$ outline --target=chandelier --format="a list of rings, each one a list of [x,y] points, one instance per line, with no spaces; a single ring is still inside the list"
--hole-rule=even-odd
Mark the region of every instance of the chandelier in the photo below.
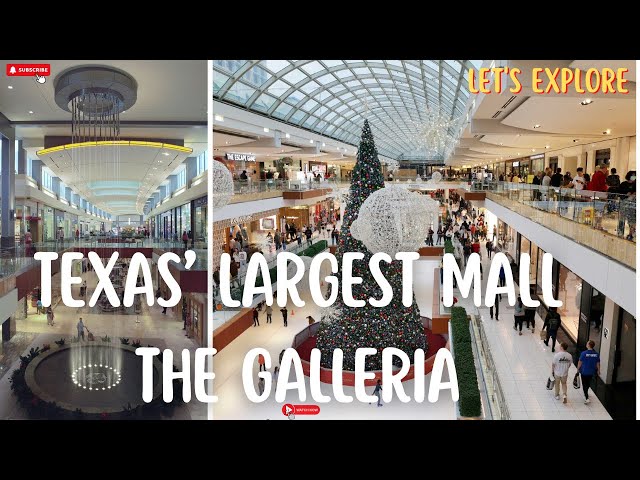
[[[86,198],[93,198],[87,184],[92,181],[101,180],[117,181],[121,178],[120,129],[120,114],[133,106],[137,99],[137,81],[125,72],[108,66],[93,65],[69,69],[55,79],[55,101],[59,107],[71,113],[71,145],[88,144],[93,148],[72,148],[71,161],[63,166],[73,173],[69,176],[74,179],[69,186]],[[87,215],[92,213],[88,205],[76,204],[76,200],[72,199],[71,203],[80,210],[86,209]],[[95,205],[109,212],[109,205],[105,202]],[[97,179],[96,172],[100,172]]]
[[[440,108],[432,108],[427,106],[424,111],[420,116],[422,121],[412,121],[415,131],[413,139],[417,151],[423,152],[427,155],[444,155],[451,147],[455,142],[456,139],[453,132],[456,132],[459,120]]]

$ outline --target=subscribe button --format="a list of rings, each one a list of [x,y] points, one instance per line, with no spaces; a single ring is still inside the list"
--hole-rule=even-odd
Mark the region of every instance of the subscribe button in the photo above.
[[[6,76],[33,76],[37,75],[42,76],[50,76],[51,71],[50,64],[6,64]]]
[[[318,415],[320,411],[320,407],[317,405],[300,405],[286,404],[282,406],[282,411],[283,415],[287,416],[294,415]]]

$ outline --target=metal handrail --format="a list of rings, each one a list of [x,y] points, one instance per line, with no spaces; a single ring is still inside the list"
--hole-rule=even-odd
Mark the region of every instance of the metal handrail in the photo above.
[[[478,357],[480,361],[480,368],[489,401],[488,403],[493,419],[508,420],[511,418],[505,395],[501,385],[500,380],[495,363],[484,327],[479,315],[470,315],[471,320],[470,325],[472,336],[478,352]]]

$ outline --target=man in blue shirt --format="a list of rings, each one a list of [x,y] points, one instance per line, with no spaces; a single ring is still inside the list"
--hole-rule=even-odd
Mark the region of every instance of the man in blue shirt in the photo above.
[[[577,368],[581,376],[582,385],[585,398],[584,404],[590,403],[588,392],[592,378],[595,374],[599,375],[600,363],[600,358],[598,352],[594,351],[595,343],[593,340],[589,340],[587,344],[587,350],[583,351],[580,356]]]

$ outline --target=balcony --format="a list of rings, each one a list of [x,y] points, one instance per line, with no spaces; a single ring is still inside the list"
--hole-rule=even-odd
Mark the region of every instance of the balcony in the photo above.
[[[505,181],[482,186],[480,190],[486,193],[486,198],[506,208],[574,241],[599,252],[635,270],[636,260],[635,228],[636,208],[635,197],[631,198],[617,194],[551,187],[528,184],[516,184]],[[477,186],[470,191],[479,190]]]

